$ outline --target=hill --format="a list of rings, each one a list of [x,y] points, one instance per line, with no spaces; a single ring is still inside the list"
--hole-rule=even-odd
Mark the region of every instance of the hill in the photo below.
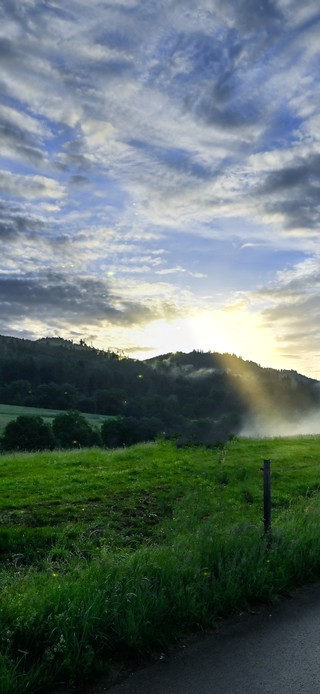
[[[58,410],[76,409],[87,413],[113,415],[149,420],[145,423],[155,431],[208,443],[219,434],[242,433],[249,435],[304,433],[319,433],[320,383],[294,371],[264,368],[255,363],[230,354],[196,351],[186,354],[182,352],[170,353],[142,361],[128,358],[119,353],[95,349],[82,340],[78,343],[60,338],[45,338],[34,341],[0,335],[0,402],[17,406],[46,408]]]

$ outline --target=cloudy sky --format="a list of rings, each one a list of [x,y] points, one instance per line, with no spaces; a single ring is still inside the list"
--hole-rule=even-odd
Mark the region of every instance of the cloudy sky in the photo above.
[[[98,347],[124,350],[127,355],[142,358],[169,351],[197,349],[232,352],[265,365],[296,370],[320,378],[320,246],[320,155],[319,52],[320,6],[316,0],[108,0],[0,0],[0,334],[36,339],[46,334],[87,341]]]

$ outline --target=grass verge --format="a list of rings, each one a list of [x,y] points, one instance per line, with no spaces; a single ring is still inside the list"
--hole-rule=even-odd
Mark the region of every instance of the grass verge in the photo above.
[[[64,521],[64,513],[79,501],[85,502],[85,489],[77,490],[65,480],[75,460],[75,452],[55,461],[56,485],[51,487],[51,493],[69,489],[67,503],[62,493],[54,543],[39,555],[25,551],[25,563],[13,562],[9,551],[5,552],[0,577],[1,602],[0,611],[0,689],[3,694],[49,691],[50,686],[75,683],[93,677],[119,656],[147,653],[166,646],[193,630],[212,626],[216,619],[257,602],[274,600],[296,586],[320,577],[320,513],[318,497],[319,471],[315,454],[319,441],[312,438],[295,441],[249,442],[234,442],[222,453],[195,449],[178,453],[170,444],[148,445],[107,455],[87,463],[88,494],[92,493],[92,478],[96,472],[95,485],[98,489],[101,475],[108,490],[102,517],[106,525],[109,511],[118,527],[118,535],[92,535],[87,553],[84,539],[81,551],[76,551],[77,541],[86,528],[82,518]],[[272,450],[274,461],[274,514],[272,538],[264,538],[261,519],[261,474],[257,454],[267,447]],[[16,476],[20,464],[33,469],[40,459],[20,456],[16,461]],[[133,517],[137,543],[133,545],[127,530]],[[150,499],[152,493],[153,504],[141,505],[141,498]],[[114,510],[116,498],[120,507],[119,516]],[[44,506],[45,521],[53,524]],[[30,525],[34,532],[44,527],[40,525]],[[37,493],[41,495],[41,484],[38,476]],[[17,494],[15,508],[20,510]],[[81,452],[84,461],[89,452]],[[4,465],[11,461],[7,456]]]

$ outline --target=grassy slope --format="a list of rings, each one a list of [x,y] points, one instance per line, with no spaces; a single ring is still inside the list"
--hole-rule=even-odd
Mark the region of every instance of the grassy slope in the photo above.
[[[149,444],[112,452],[95,449],[67,452],[9,455],[0,457],[0,541],[1,555],[0,586],[4,598],[0,610],[1,625],[0,690],[5,693],[47,690],[51,682],[68,682],[92,675],[101,662],[119,650],[135,652],[164,645],[184,631],[212,624],[217,615],[227,613],[254,600],[270,599],[294,585],[319,575],[320,567],[319,507],[320,471],[318,460],[319,437],[231,442],[223,452],[198,448],[178,450],[170,443]],[[270,546],[262,535],[262,458],[272,459],[273,513],[273,540]]]
[[[37,415],[42,417],[46,422],[51,423],[53,419],[57,414],[61,414],[61,410],[48,409],[44,408],[27,407],[12,405],[0,404],[0,433],[11,420],[16,418],[21,415]],[[85,413],[83,413],[91,426],[100,428],[102,424],[108,417],[104,415]]]

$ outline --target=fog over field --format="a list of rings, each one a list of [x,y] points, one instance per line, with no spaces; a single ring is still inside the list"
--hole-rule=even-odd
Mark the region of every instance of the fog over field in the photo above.
[[[286,437],[291,436],[316,435],[320,435],[320,409],[316,409],[313,413],[295,419],[283,416],[266,416],[262,414],[252,418],[248,418],[239,435],[243,437],[258,438],[280,436]]]

